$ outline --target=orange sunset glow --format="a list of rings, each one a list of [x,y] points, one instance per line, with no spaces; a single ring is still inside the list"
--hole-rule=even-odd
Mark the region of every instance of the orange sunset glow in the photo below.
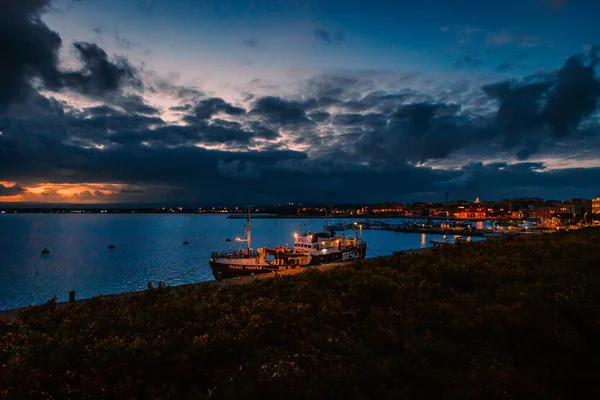
[[[113,200],[114,196],[127,186],[119,184],[106,184],[90,183],[70,184],[38,183],[38,184],[26,185],[21,186],[23,190],[20,194],[9,196],[5,196],[1,198],[2,202],[8,202],[12,203],[25,202],[44,203],[48,202],[57,203],[61,202],[68,203],[73,202],[85,204],[105,203]],[[0,181],[0,184],[7,188],[14,188],[17,182],[4,182]]]

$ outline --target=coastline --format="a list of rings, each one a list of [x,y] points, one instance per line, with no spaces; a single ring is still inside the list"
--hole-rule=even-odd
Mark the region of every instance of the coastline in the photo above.
[[[359,262],[390,259],[394,255],[378,256],[359,261],[351,261],[335,263],[317,266],[312,266],[249,276],[245,276],[234,278],[222,279],[221,281],[213,280],[184,284],[173,286],[168,286],[169,290],[174,292],[194,287],[198,287],[208,285],[225,286],[248,283],[258,279],[272,278],[276,276],[295,275],[309,270],[324,271],[339,267],[343,267],[353,265]],[[105,295],[99,295],[89,298],[80,299],[73,302],[65,301],[57,302],[57,307],[66,307],[79,304],[98,298],[109,301],[142,293],[149,289]],[[17,318],[18,313],[32,307],[40,306],[44,303],[37,305],[31,305],[12,309],[0,310],[0,319],[13,321]],[[404,255],[414,255],[423,253],[434,249],[434,247],[405,250],[394,252],[394,254],[400,253]]]
[[[318,271],[323,271],[339,267],[354,265],[360,262],[367,262],[379,260],[388,260],[397,254],[406,255],[418,255],[437,250],[436,247],[428,247],[424,248],[420,248],[394,251],[392,255],[373,257],[358,261],[351,261],[335,263],[317,266],[312,266],[262,274],[232,278],[222,279],[221,281],[213,280],[184,284],[173,286],[168,286],[169,290],[176,291],[206,285],[228,286],[238,284],[245,284],[258,279],[262,279],[271,278],[276,276],[293,275],[301,273],[310,269]],[[148,289],[104,295],[102,294],[88,298],[80,299],[73,302],[65,301],[57,302],[57,307],[65,307],[83,303],[98,298],[106,300],[111,300],[143,293]],[[40,306],[44,303],[37,305],[31,305],[12,309],[0,310],[0,319],[14,321],[18,313],[32,307]],[[494,238],[489,238],[484,241],[491,240],[503,240],[526,239],[541,236],[536,234],[520,234],[515,236]],[[474,242],[469,245],[473,245],[479,242]],[[152,282],[157,284],[160,282]]]

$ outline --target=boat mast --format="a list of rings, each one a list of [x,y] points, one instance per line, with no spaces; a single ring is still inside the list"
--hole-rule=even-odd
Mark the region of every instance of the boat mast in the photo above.
[[[249,253],[250,253],[251,247],[251,225],[250,210],[250,206],[248,206],[247,211],[247,248]]]
[[[328,235],[329,238],[328,218],[327,206],[325,209],[325,231]],[[329,204],[328,204],[330,208],[332,207],[331,204],[331,193],[330,195]]]
[[[448,234],[449,216],[448,204],[449,192],[446,192],[445,195],[445,205],[446,211],[445,209],[446,219],[446,224],[445,229],[446,227],[444,238],[446,238]]]

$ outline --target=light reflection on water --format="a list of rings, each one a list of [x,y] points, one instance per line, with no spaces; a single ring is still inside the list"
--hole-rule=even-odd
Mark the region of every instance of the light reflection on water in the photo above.
[[[227,215],[220,214],[1,214],[0,219],[0,310],[42,303],[56,295],[59,301],[67,301],[69,290],[76,290],[77,299],[144,289],[148,282],[168,281],[171,286],[214,279],[207,262],[211,251],[226,249],[229,245],[224,239],[244,234],[245,219],[227,219]],[[305,223],[309,230],[321,230],[323,219],[253,219],[252,224],[253,247],[293,244],[293,232],[304,229],[300,225]],[[368,257],[390,255],[395,251],[432,246],[429,240],[441,238],[443,235],[363,230],[363,237],[368,243]],[[41,250],[46,247],[52,250],[50,254],[42,255]],[[186,247],[181,243],[185,240],[190,242]],[[114,249],[107,248],[112,242]]]

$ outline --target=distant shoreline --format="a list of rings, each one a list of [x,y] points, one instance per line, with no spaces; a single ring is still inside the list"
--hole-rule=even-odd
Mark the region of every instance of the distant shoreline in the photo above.
[[[366,214],[364,215],[328,215],[327,218],[336,219],[369,219],[373,218],[386,219],[419,219],[428,220],[426,219],[435,220],[456,220],[481,221],[490,220],[494,218],[475,219],[475,218],[466,219],[462,218],[438,216],[425,216],[417,215],[419,216],[397,215],[380,215]],[[251,215],[251,219],[308,219],[315,218],[324,219],[326,215],[275,215],[277,214],[269,215]],[[245,219],[248,217],[244,214],[232,214],[227,217],[229,219]]]

